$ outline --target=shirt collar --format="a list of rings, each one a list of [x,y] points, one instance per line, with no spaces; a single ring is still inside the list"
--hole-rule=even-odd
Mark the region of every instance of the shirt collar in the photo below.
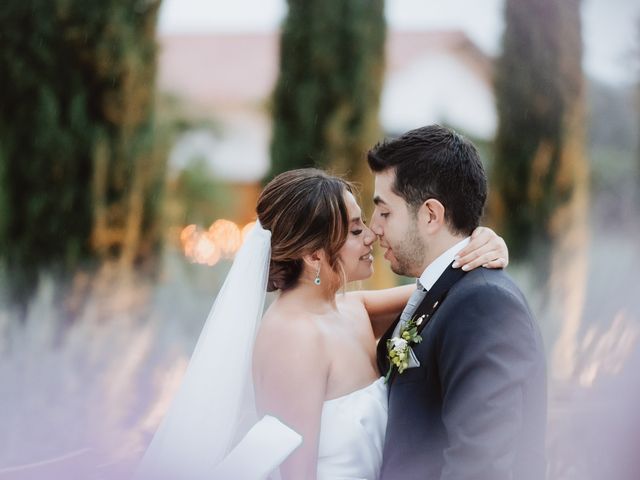
[[[467,237],[454,245],[443,253],[427,266],[425,270],[419,278],[419,283],[427,290],[431,289],[439,278],[453,261],[455,256],[470,243],[470,237]]]

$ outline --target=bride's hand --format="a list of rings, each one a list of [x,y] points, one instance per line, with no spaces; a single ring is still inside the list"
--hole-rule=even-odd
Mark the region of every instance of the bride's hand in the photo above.
[[[466,271],[472,270],[481,266],[487,268],[505,268],[509,262],[508,249],[503,238],[497,235],[492,229],[485,227],[478,227],[473,231],[469,245],[459,252],[453,265],[454,268],[461,268]]]

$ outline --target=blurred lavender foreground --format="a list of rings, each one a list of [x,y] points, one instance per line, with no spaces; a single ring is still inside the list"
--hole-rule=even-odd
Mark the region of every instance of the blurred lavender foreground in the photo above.
[[[0,311],[2,334],[2,359],[0,366],[3,406],[0,417],[3,428],[0,434],[0,466],[12,466],[78,453],[78,458],[66,459],[74,472],[81,464],[92,473],[84,478],[123,478],[140,456],[163,415],[186,367],[187,361],[228,265],[224,263],[212,269],[196,268],[186,262],[181,252],[173,251],[166,254],[163,280],[154,285],[139,278],[124,282],[116,291],[96,293],[88,299],[83,315],[69,327],[56,305],[52,280],[45,278],[41,283],[24,325],[15,325],[7,310]]]
[[[132,277],[112,291],[98,291],[88,298],[82,316],[69,326],[53,297],[55,289],[51,279],[43,278],[23,326],[14,322],[8,309],[0,310],[1,345],[0,378],[2,404],[0,442],[0,478],[71,478],[68,468],[83,478],[126,478],[142,453],[177,388],[193,346],[230,263],[222,262],[213,267],[189,263],[179,249],[167,248],[159,281],[155,284]],[[548,444],[550,479],[631,479],[638,470],[638,458],[634,453],[640,439],[640,380],[636,373],[640,363],[640,299],[635,269],[640,257],[635,239],[640,235],[640,226],[637,222],[615,229],[597,228],[589,257],[588,292],[572,377],[561,381],[554,378],[554,364],[550,363],[550,406]],[[529,275],[516,266],[510,271],[523,285],[543,325],[549,326],[537,286],[528,284]],[[8,467],[22,466],[47,472],[45,477],[24,477]],[[546,331],[547,344],[555,335]],[[47,459],[49,463],[32,465]]]
[[[321,12],[310,19],[296,0],[290,0],[286,28],[186,32],[157,29],[155,24],[187,13],[187,0],[50,0],[6,0],[0,11],[0,213],[0,479],[125,479],[131,473],[167,409],[178,386],[199,333],[251,220],[261,183],[279,170],[318,164],[363,183],[362,209],[369,213],[372,181],[361,155],[374,141],[430,122],[451,125],[477,143],[490,176],[490,195],[486,222],[506,237],[513,256],[509,272],[521,284],[540,324],[549,355],[548,480],[637,480],[640,476],[640,278],[640,177],[638,71],[614,81],[582,68],[582,44],[587,65],[598,66],[588,47],[600,55],[616,33],[633,31],[632,48],[620,47],[600,70],[611,74],[615,61],[637,59],[640,7],[618,0],[502,0],[475,4],[453,0],[426,9],[428,19],[451,7],[457,19],[474,18],[472,22],[428,28],[414,22],[409,30],[397,27],[391,13],[403,2],[385,1],[303,0]],[[474,7],[505,26],[501,52],[478,46],[478,28],[485,26]],[[194,2],[190,5],[199,21],[210,7],[216,19],[245,2]],[[391,287],[399,282],[378,255],[375,275],[364,288]],[[423,2],[415,2],[405,17],[418,18]],[[594,25],[615,25],[598,36]],[[279,58],[279,47],[291,53]]]
[[[548,447],[549,479],[628,479],[639,478],[640,466],[637,450],[640,440],[640,412],[637,407],[640,397],[640,378],[637,374],[640,363],[640,282],[637,276],[640,254],[637,241],[640,230],[637,214],[627,217],[624,223],[608,230],[603,223],[596,222],[589,253],[588,284],[580,328],[575,338],[575,351],[571,373],[568,378],[558,379],[555,372],[559,367],[551,358],[548,365],[549,382],[549,413],[547,443]],[[547,348],[556,338],[549,332],[545,332]],[[542,314],[538,314],[541,321],[548,326],[550,322]],[[535,298],[535,291],[529,291],[528,298]]]

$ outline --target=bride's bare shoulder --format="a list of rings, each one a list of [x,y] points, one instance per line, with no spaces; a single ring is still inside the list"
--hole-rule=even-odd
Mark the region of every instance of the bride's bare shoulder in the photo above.
[[[353,313],[366,314],[366,310],[364,302],[364,298],[361,291],[350,291],[352,292],[341,293],[336,294],[336,302],[342,309],[347,309]]]
[[[266,385],[282,385],[298,382],[305,378],[313,378],[324,379],[328,370],[329,362],[329,357],[323,333],[317,322],[309,313],[275,306],[265,313],[254,347],[253,362],[254,378],[258,387]]]
[[[256,344],[257,347],[264,345],[270,347],[274,343],[291,345],[291,341],[300,344],[313,344],[319,346],[323,345],[323,333],[314,316],[300,308],[295,308],[288,305],[280,305],[274,304],[267,311],[263,317]]]

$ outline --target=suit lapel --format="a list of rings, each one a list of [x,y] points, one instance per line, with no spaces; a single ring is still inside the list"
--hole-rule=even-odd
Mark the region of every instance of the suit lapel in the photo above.
[[[433,316],[444,301],[449,291],[452,287],[458,281],[467,273],[461,269],[455,269],[449,266],[443,273],[429,291],[416,311],[417,316],[425,315],[425,318],[418,328],[418,334],[422,331],[431,320]]]
[[[421,333],[444,301],[451,287],[467,273],[461,269],[455,269],[449,266],[436,282],[419,305],[412,317],[426,316],[418,328],[418,333]],[[387,354],[386,342],[390,337],[400,317],[400,315],[379,341],[377,354],[379,367],[384,365],[384,370],[381,368],[383,375],[388,371],[389,365]],[[398,373],[395,367],[389,380],[389,386],[391,386]],[[388,392],[390,395],[390,387]]]

